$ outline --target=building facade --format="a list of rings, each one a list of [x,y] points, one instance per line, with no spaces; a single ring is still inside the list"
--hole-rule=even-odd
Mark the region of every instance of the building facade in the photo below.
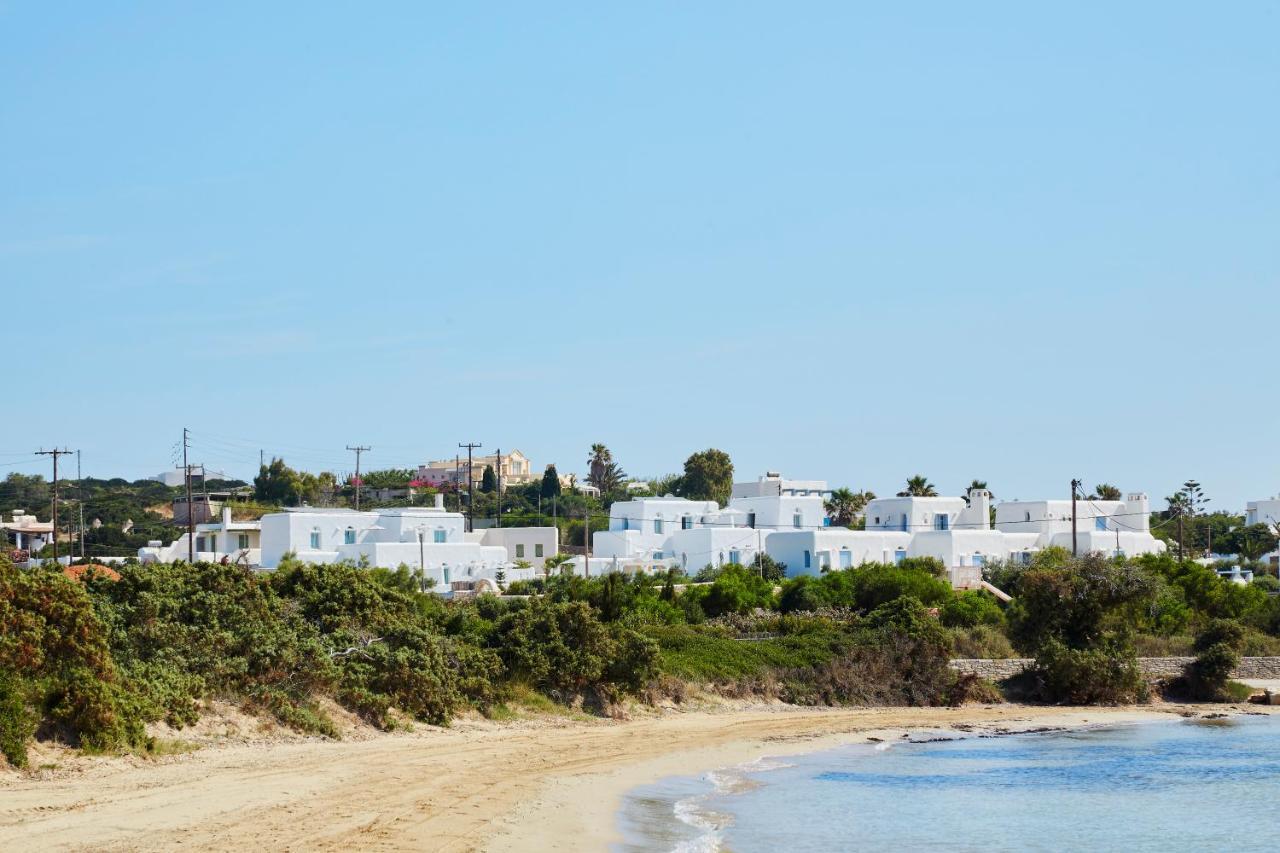
[[[477,486],[482,482],[485,467],[492,467],[504,487],[528,484],[534,479],[531,461],[517,449],[507,453],[472,457],[470,472],[471,481]],[[418,479],[432,485],[453,484],[465,489],[468,483],[467,457],[461,456],[451,459],[431,461],[418,466]]]

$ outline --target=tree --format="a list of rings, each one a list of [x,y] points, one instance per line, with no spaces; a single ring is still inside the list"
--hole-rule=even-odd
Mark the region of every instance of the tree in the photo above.
[[[590,454],[587,461],[588,467],[588,482],[600,488],[599,481],[604,475],[606,466],[613,462],[611,451],[602,443],[594,443],[591,447]]]
[[[1095,486],[1093,493],[1087,498],[1091,500],[1118,501],[1122,500],[1122,491],[1117,487],[1108,483],[1104,483]]]
[[[906,480],[906,488],[897,494],[898,497],[932,497],[937,496],[936,488],[928,480],[924,475],[916,475]]]
[[[480,490],[485,493],[493,493],[497,488],[497,481],[494,469],[491,465],[486,465],[483,471]]]
[[[287,466],[281,458],[273,457],[270,464],[261,466],[259,473],[254,479],[255,498],[258,502],[280,505],[295,505],[301,502],[303,490],[302,480],[298,472]]]
[[[1185,558],[1185,534],[1184,525],[1185,519],[1197,517],[1210,500],[1204,494],[1200,484],[1194,480],[1188,480],[1183,485],[1182,489],[1166,499],[1168,503],[1168,515],[1178,520],[1178,544],[1179,558]]]
[[[544,499],[548,499],[553,497],[557,497],[563,492],[556,468],[554,464],[546,465],[540,488],[540,496]]]
[[[680,495],[693,500],[713,500],[722,505],[727,504],[732,490],[733,466],[729,455],[718,449],[711,448],[691,455],[684,464],[684,472],[680,482]]]
[[[1267,524],[1257,524],[1232,528],[1221,542],[1222,552],[1239,554],[1244,559],[1251,562],[1259,559],[1277,547],[1277,536]]]
[[[565,568],[572,560],[572,555],[560,552],[555,555],[545,559],[543,567],[544,577],[549,580],[553,573],[565,573]]]
[[[829,498],[824,502],[824,507],[833,524],[837,526],[848,526],[852,525],[867,503],[875,498],[874,493],[867,491],[854,492],[847,488],[840,488],[832,491]]]

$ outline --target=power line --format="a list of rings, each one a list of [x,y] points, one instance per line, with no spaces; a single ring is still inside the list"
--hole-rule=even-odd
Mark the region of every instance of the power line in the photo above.
[[[73,452],[65,448],[61,450],[55,448],[49,451],[39,450],[36,455],[47,455],[52,457],[53,471],[52,487],[53,485],[51,521],[53,545],[53,557],[56,562],[58,558],[58,459],[60,455],[67,455]]]

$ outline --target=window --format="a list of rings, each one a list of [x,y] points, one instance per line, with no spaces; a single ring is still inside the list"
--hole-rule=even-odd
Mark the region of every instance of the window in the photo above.
[[[663,533],[663,519],[659,518],[655,518],[653,524],[653,531],[655,534],[659,534]]]
[[[196,538],[196,551],[203,551],[207,550],[205,546],[206,541],[205,537],[201,536]]]
[[[525,544],[516,544],[516,559],[523,559],[525,555]]]
[[[980,553],[975,553],[972,558],[972,565],[976,567],[981,567],[985,565],[985,560],[984,556]]]
[[[540,558],[544,556],[544,544],[535,544],[535,557]]]
[[[659,550],[653,553],[653,559],[660,560],[664,558],[664,552]]]
[[[940,514],[934,517],[934,526],[935,530],[944,531],[949,529],[949,517],[945,514]]]
[[[804,550],[804,566],[806,569],[811,568],[812,564],[811,553],[809,550]]]
[[[895,564],[901,563],[906,557],[906,550],[903,548],[899,548],[895,550],[894,560]]]
[[[802,521],[803,523],[802,514],[797,510],[793,515],[793,527],[798,529],[802,527]]]
[[[839,553],[839,567],[843,569],[852,567],[852,556],[851,551],[847,548],[842,548]]]
[[[624,517],[622,519],[621,530],[625,531],[629,529],[629,522],[628,518]]]
[[[881,518],[879,516],[875,516],[877,517],[874,517],[874,524],[878,526],[881,522]]]
[[[321,534],[319,530],[315,529],[310,534],[310,548],[313,550],[319,550],[321,546]]]
[[[686,515],[681,518],[681,529],[687,530],[693,528],[693,521],[691,516]]]
[[[756,512],[750,512],[747,516],[747,526],[750,528],[756,528]]]
[[[731,550],[729,553],[729,562],[735,564],[741,564],[741,556],[739,550]]]
[[[447,541],[447,531],[441,527],[433,531],[433,543],[443,543]]]
[[[1029,511],[1028,511],[1024,513],[1024,519],[1027,523],[1031,521],[1031,515]]]
[[[352,545],[356,543],[356,531],[351,527],[347,527],[344,532],[344,538],[343,540],[345,545]]]
[[[238,534],[238,548],[242,550],[247,550],[250,546],[250,539],[249,535],[245,533]]]
[[[1100,531],[1107,531],[1107,518],[1104,516],[1097,516],[1095,519],[1095,530]]]

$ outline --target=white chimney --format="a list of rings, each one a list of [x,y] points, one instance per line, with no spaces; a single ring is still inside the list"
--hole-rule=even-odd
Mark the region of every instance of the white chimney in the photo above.
[[[434,495],[434,505],[437,510],[444,510],[444,496],[441,492]]]

